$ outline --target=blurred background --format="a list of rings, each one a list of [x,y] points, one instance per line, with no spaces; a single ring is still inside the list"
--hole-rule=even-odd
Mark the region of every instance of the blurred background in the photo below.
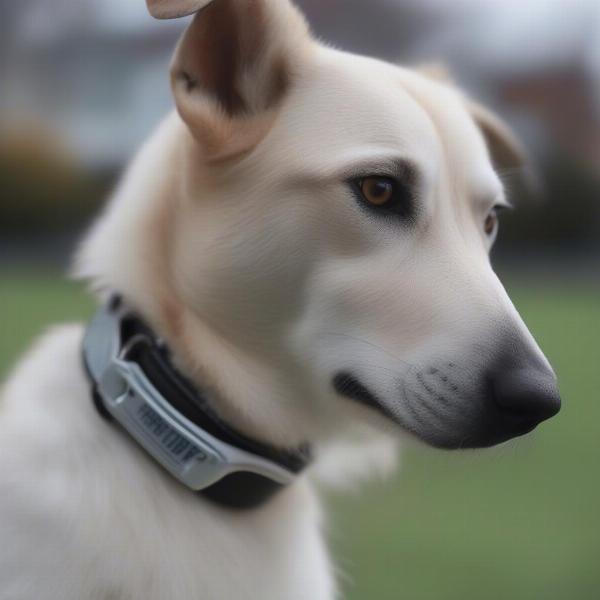
[[[402,454],[402,468],[394,481],[369,485],[351,497],[332,496],[330,537],[339,559],[347,598],[466,600],[473,599],[591,600],[600,596],[600,349],[600,4],[599,0],[301,0],[300,4],[318,35],[335,46],[408,64],[443,61],[459,84],[504,116],[528,146],[542,185],[534,195],[515,178],[506,179],[519,210],[504,219],[494,256],[495,265],[520,311],[557,371],[564,400],[563,412],[533,435],[488,452],[453,454],[408,447]],[[103,203],[131,154],[171,106],[167,70],[172,48],[186,21],[156,22],[147,15],[143,0],[0,0],[0,377],[5,375],[21,351],[51,322],[89,317],[94,303],[79,286],[63,278],[73,246]]]

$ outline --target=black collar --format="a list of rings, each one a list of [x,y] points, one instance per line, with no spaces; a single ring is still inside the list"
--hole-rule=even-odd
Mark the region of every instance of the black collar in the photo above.
[[[130,363],[137,365],[154,387],[176,412],[193,424],[224,443],[270,461],[293,473],[299,473],[310,461],[310,451],[306,445],[293,449],[282,449],[246,436],[220,418],[208,402],[205,392],[193,384],[175,368],[171,360],[169,351],[143,320],[133,312],[127,312],[125,317],[120,320],[120,345],[119,349]],[[265,476],[249,471],[236,471],[225,476],[211,485],[197,492],[215,503],[229,508],[246,509],[259,507],[285,486]],[[94,375],[84,342],[84,364],[91,382],[92,397],[99,413],[108,420],[113,420],[99,391],[99,380]],[[105,311],[123,311],[121,298],[113,297]],[[135,343],[141,339],[145,343]]]

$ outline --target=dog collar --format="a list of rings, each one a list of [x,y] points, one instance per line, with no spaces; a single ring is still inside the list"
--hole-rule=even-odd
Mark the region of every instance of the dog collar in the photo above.
[[[292,481],[311,459],[308,446],[291,449],[281,449],[247,437],[229,425],[216,414],[207,400],[207,392],[196,387],[176,369],[171,360],[169,350],[142,319],[124,305],[120,297],[115,297],[97,312],[87,328],[83,342],[83,361],[90,380],[95,405],[103,416],[118,423],[139,445],[174,477],[189,488],[217,503],[232,508],[253,508],[259,506]]]

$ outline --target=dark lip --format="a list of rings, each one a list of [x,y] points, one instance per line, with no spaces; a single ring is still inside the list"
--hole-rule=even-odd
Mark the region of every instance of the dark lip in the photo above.
[[[336,374],[333,379],[333,387],[338,394],[361,404],[375,410],[385,417],[404,427],[404,425],[376,396],[353,375],[345,370]]]
[[[374,393],[369,390],[360,380],[349,372],[343,371],[336,374],[333,379],[333,387],[337,393],[375,411],[431,447],[448,450],[487,448],[527,434],[534,430],[540,422],[534,420],[497,414],[492,405],[486,419],[468,426],[469,435],[461,435],[458,431],[451,435],[443,435],[439,432],[418,430],[420,428],[409,426],[383,404]]]

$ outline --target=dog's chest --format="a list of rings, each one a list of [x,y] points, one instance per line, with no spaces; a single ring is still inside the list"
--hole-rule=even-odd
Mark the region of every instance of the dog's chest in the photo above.
[[[96,416],[89,403],[87,385],[79,367],[80,328],[61,329],[48,336],[17,370],[2,399],[3,409],[0,416],[0,525],[3,543],[0,552],[0,600],[15,598],[46,600],[124,599],[133,600],[259,598],[263,600],[332,599],[333,585],[329,561],[319,530],[319,508],[308,483],[298,482],[260,510],[238,513],[213,507],[170,479],[135,446]]]

